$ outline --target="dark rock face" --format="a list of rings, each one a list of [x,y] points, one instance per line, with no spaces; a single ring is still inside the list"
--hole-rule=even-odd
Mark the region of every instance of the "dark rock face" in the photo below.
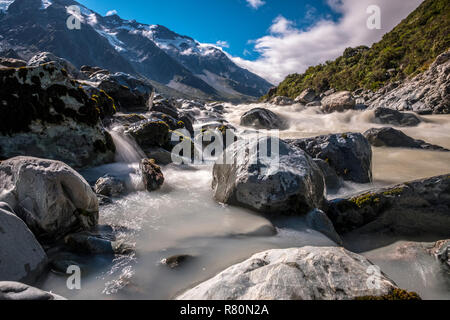
[[[113,161],[115,148],[111,138],[103,129],[100,121],[102,117],[113,112],[110,100],[105,96],[102,101],[90,98],[82,88],[62,69],[51,63],[33,67],[0,69],[0,96],[2,100],[0,107],[0,158],[7,158],[19,155],[30,155],[38,157],[60,160],[74,167],[82,167],[96,165]]]
[[[124,133],[134,138],[137,144],[143,149],[153,147],[161,147],[166,145],[170,141],[169,126],[165,122],[161,121],[143,120],[129,127],[129,129]]]
[[[362,233],[390,232],[396,235],[415,236],[428,235],[448,237],[450,232],[450,174],[406,183],[392,187],[375,190],[347,199],[340,199],[332,202],[328,211],[328,215],[339,233],[343,233],[355,230]]]
[[[26,66],[26,62],[22,60],[11,58],[0,57],[0,69],[1,67],[12,68],[17,68]]]
[[[176,104],[173,100],[163,99],[158,99],[152,103],[150,110],[152,113],[152,118],[160,119],[168,124],[171,130],[175,130],[184,128],[190,132],[191,136],[194,132],[193,125],[196,119],[187,112],[182,111],[178,110]]]
[[[377,108],[375,111],[375,123],[391,125],[404,127],[407,126],[416,126],[422,122],[416,115],[408,113],[399,112],[399,111],[386,108]]]
[[[327,135],[311,138],[301,139],[285,140],[290,144],[300,148],[307,152],[312,158],[319,158],[325,161],[340,176],[349,181],[353,181],[359,183],[368,183],[372,181],[372,173],[371,169],[372,161],[372,152],[370,144],[362,134],[358,133],[344,133],[342,134],[335,134]]]
[[[244,154],[244,159],[236,161],[233,164],[218,160],[215,164],[213,170],[213,182],[214,198],[219,202],[249,208],[263,213],[276,215],[289,214],[304,214],[315,208],[320,208],[323,202],[324,190],[324,179],[321,171],[313,161],[305,152],[278,139],[265,137],[251,141],[249,146],[243,140],[239,140],[226,149],[223,156],[223,160],[230,159],[240,159],[238,155]],[[272,143],[279,143],[279,161],[263,160],[260,155],[249,152],[264,144],[271,148]]]
[[[164,177],[160,167],[156,165],[154,159],[143,159],[140,164],[140,168],[142,173],[144,185],[147,191],[154,191],[158,189],[163,185],[164,181]]]
[[[417,140],[410,137],[405,134],[401,131],[388,127],[382,128],[373,128],[365,132],[364,135],[374,147],[381,147],[385,146],[390,147],[396,147],[411,148],[428,150],[441,151],[450,151],[442,147],[424,142],[423,140]]]
[[[259,129],[282,129],[286,127],[285,121],[279,116],[273,112],[269,110],[262,108],[255,108],[243,114],[240,121],[241,125],[253,127]]]
[[[171,269],[175,269],[180,267],[184,264],[195,257],[188,255],[175,255],[162,260],[161,263],[168,266]]]
[[[319,158],[314,158],[313,160],[322,171],[325,180],[325,184],[327,188],[327,193],[333,193],[331,192],[336,191],[342,186],[343,182],[341,178],[337,175],[335,170],[325,161]]]

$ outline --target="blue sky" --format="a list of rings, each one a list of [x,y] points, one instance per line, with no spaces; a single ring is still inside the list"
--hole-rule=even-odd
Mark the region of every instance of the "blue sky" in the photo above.
[[[125,19],[134,19],[140,22],[150,24],[161,24],[178,33],[190,36],[201,42],[210,43],[216,43],[223,40],[229,45],[226,49],[231,55],[253,60],[260,55],[252,49],[252,45],[248,40],[254,40],[267,34],[274,19],[281,15],[290,20],[295,22],[299,28],[307,28],[315,21],[321,17],[327,17],[335,20],[339,15],[332,11],[324,0],[265,0],[263,5],[257,8],[253,7],[245,0],[157,0],[137,1],[130,0],[126,1],[112,0],[80,0],[79,2],[89,8],[103,15],[110,10],[116,10],[119,16]],[[253,4],[257,4],[259,0],[254,0]]]

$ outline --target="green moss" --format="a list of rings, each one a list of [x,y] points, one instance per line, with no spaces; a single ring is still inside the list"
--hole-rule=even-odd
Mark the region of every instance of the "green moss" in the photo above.
[[[263,99],[280,95],[295,98],[305,89],[311,88],[321,93],[330,88],[353,91],[361,88],[375,90],[389,83],[411,77],[425,71],[432,61],[440,54],[446,51],[450,46],[450,0],[426,0],[393,30],[383,36],[382,40],[375,44],[370,48],[363,46],[352,48],[347,48],[342,55],[335,60],[309,68],[302,74],[291,74],[269,95],[264,96]]]
[[[400,187],[396,187],[398,188],[395,188],[388,190],[384,192],[383,191],[383,195],[388,196],[393,196],[402,194],[404,190],[404,188]]]
[[[360,196],[356,197],[350,199],[350,202],[354,203],[357,207],[362,208],[368,205],[370,205],[375,204],[380,202],[380,198],[376,195],[371,193],[367,193]]]
[[[418,294],[414,292],[409,292],[405,290],[401,289],[393,289],[389,294],[381,296],[364,296],[355,298],[355,300],[413,300],[417,301],[418,300],[422,300]]]

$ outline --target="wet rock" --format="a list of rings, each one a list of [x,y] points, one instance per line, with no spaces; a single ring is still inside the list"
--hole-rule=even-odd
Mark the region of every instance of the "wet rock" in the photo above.
[[[375,111],[375,117],[374,121],[375,123],[391,125],[404,127],[407,126],[416,126],[422,122],[416,115],[409,113],[399,112],[399,111],[386,108],[377,108]]]
[[[113,240],[100,233],[86,232],[82,232],[80,233],[72,234],[68,235],[64,238],[64,242],[67,247],[72,251],[76,253],[91,254],[118,254],[122,255],[129,254],[134,252],[134,247],[128,244],[121,241],[111,241]]]
[[[167,265],[170,269],[175,269],[180,267],[184,264],[195,257],[192,256],[190,255],[175,255],[161,260],[161,264]]]
[[[26,62],[22,60],[18,59],[10,58],[0,57],[0,69],[1,67],[10,68],[18,68],[26,66]]]
[[[117,178],[112,176],[106,175],[106,176],[99,178],[96,183],[94,187],[94,191],[98,194],[103,195],[109,197],[116,197],[122,194],[126,191],[126,187],[124,182]]]
[[[327,113],[338,112],[342,112],[346,110],[352,109],[356,106],[356,102],[351,93],[347,91],[339,91],[341,92],[334,93],[324,97],[321,102],[322,108],[321,106],[322,111]]]
[[[213,183],[214,197],[218,202],[250,208],[260,212],[271,214],[299,214],[306,213],[322,204],[324,191],[324,179],[321,171],[309,156],[301,150],[275,138],[266,137],[252,140],[248,146],[244,140],[240,140],[228,147],[222,156],[223,160],[219,159],[215,164],[213,170]],[[279,160],[265,158],[248,150],[254,150],[259,146],[267,145],[270,151],[272,147],[272,143],[279,146]],[[233,164],[229,164],[228,159],[237,159]],[[238,158],[238,154],[243,154],[243,159]]]
[[[204,282],[177,297],[178,300],[349,300],[364,296],[380,296],[387,295],[398,289],[394,282],[381,273],[377,282],[380,286],[376,289],[368,285],[368,270],[373,267],[372,263],[365,258],[341,248],[333,247],[305,247],[301,248],[270,250],[256,254],[244,262],[232,266],[211,279]]]
[[[374,109],[382,107],[402,111],[412,111],[423,114],[431,113],[440,114],[448,114],[450,111],[450,79],[448,76],[450,68],[450,50],[448,50],[436,58],[428,70],[412,79],[405,81],[397,86],[387,86],[379,90],[367,103]]]
[[[330,166],[327,162],[319,158],[314,158],[313,160],[318,166],[322,171],[325,181],[326,188],[328,193],[338,190],[343,184],[342,178],[341,178],[337,175],[335,170],[332,168]]]
[[[0,300],[24,300],[22,301],[31,300],[66,300],[66,299],[58,295],[35,288],[22,283],[16,282],[2,281],[0,284]]]
[[[164,146],[168,143],[170,139],[169,126],[165,122],[161,121],[144,120],[134,124],[129,127],[124,133],[134,138],[137,144],[143,149],[154,147],[160,147]]]
[[[171,163],[172,163],[172,153],[162,148],[156,147],[151,147],[153,148],[148,148],[144,150],[143,150],[148,158],[150,159],[154,159],[156,163],[156,164],[163,165],[167,165]]]
[[[283,96],[276,96],[270,100],[270,103],[273,104],[280,106],[287,106],[291,105],[295,103],[294,100],[291,99],[287,97]]]
[[[30,157],[17,157],[0,162],[0,200],[9,204],[28,226],[38,238],[54,239],[63,236],[72,230],[77,229],[87,230],[98,224],[98,200],[91,188],[81,175],[65,164],[59,161],[41,159]]]
[[[140,164],[140,168],[142,173],[144,185],[147,191],[154,191],[158,189],[163,185],[164,181],[164,177],[162,172],[159,166],[154,163],[156,162],[152,159],[143,159]]]
[[[279,116],[273,112],[269,110],[262,108],[254,108],[249,111],[245,112],[242,116],[240,120],[240,125],[246,126],[253,127],[257,129],[285,129],[286,125],[285,121]]]
[[[308,226],[313,229],[323,234],[333,241],[339,245],[343,245],[343,242],[341,238],[337,233],[331,221],[328,217],[321,209],[315,209],[311,211],[306,215],[306,221]]]
[[[15,214],[8,204],[0,201],[0,281],[21,281],[29,283],[33,283],[44,271],[47,264],[47,257],[43,249],[25,223],[19,218]]]
[[[306,106],[307,107],[321,107],[322,105],[320,101],[312,101],[314,102],[307,103]]]
[[[84,90],[62,69],[52,63],[36,66],[13,69],[0,69],[0,95],[2,102],[0,106],[0,157],[4,159],[20,155],[25,155],[60,160],[75,168],[104,164],[114,160],[115,146],[109,134],[104,131],[101,124],[102,106],[88,96]]]
[[[409,236],[424,236],[428,235],[448,237],[450,228],[450,199],[449,195],[450,185],[450,174],[409,182],[392,187],[373,190],[347,199],[339,199],[332,201],[327,212],[337,231],[341,234],[355,230],[362,234],[370,234],[386,232],[392,235]]]
[[[330,167],[334,169],[338,176],[342,177],[345,181],[351,181],[359,183],[368,183],[372,181],[372,152],[370,144],[366,138],[361,133],[345,133],[341,134],[334,134],[302,139],[289,139],[285,141],[290,144],[300,148],[305,151],[313,158],[319,158],[325,161]]]
[[[305,89],[295,100],[295,102],[305,104],[311,103],[315,101],[318,97],[316,93],[313,89],[309,88],[307,89]]]
[[[120,124],[127,125],[133,124],[139,122],[143,120],[146,120],[146,117],[141,114],[132,113],[130,114],[118,114],[114,115],[114,120],[120,123]]]
[[[429,252],[433,255],[449,270],[450,270],[450,240],[442,240],[436,242]]]
[[[385,127],[383,128],[373,128],[365,132],[364,135],[373,146],[378,147],[398,147],[420,149],[438,151],[450,151],[450,150],[444,148],[439,146],[427,143],[422,140],[417,140],[410,137],[405,134],[401,131],[394,129],[390,127]]]

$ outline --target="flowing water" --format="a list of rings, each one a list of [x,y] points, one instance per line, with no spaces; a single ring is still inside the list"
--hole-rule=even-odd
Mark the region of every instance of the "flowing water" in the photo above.
[[[108,173],[124,178],[131,193],[101,208],[100,223],[115,226],[119,239],[136,245],[136,253],[130,256],[117,257],[101,256],[90,258],[88,271],[82,273],[82,290],[68,290],[66,286],[67,277],[51,273],[42,284],[43,288],[73,299],[169,299],[190,287],[211,277],[231,265],[244,260],[253,254],[267,249],[298,247],[307,245],[322,246],[336,245],[323,235],[307,228],[303,218],[283,218],[269,222],[266,218],[247,210],[216,203],[212,198],[211,184],[212,180],[212,166],[179,166],[169,165],[162,168],[166,181],[160,191],[150,193],[142,191],[141,177],[138,172],[138,161],[143,155],[133,142],[126,139],[116,127],[111,133],[117,147],[117,162],[82,172],[86,179],[92,183],[99,177]],[[299,105],[281,107],[265,104],[226,106],[225,118],[239,130],[244,130],[239,125],[240,115],[255,107],[265,107],[284,117],[289,123],[289,128],[281,133],[282,138],[310,137],[322,134],[348,132],[362,132],[377,125],[372,123],[373,111],[353,111],[323,115],[315,108],[306,109]],[[374,154],[373,165],[374,183],[366,185],[349,184],[337,195],[329,195],[330,198],[358,192],[367,189],[450,172],[450,153],[388,148],[373,148]],[[406,267],[382,259],[385,252],[389,252],[389,243],[373,251],[359,251],[371,257],[371,261],[380,266],[401,287],[417,291],[425,298],[450,298],[450,291],[444,281],[437,281],[434,270],[439,266],[435,261],[419,261]],[[450,116],[426,116],[418,127],[402,129],[406,134],[450,149]],[[193,256],[180,268],[172,270],[160,263],[161,259],[180,254]],[[423,276],[410,277],[415,272]]]

